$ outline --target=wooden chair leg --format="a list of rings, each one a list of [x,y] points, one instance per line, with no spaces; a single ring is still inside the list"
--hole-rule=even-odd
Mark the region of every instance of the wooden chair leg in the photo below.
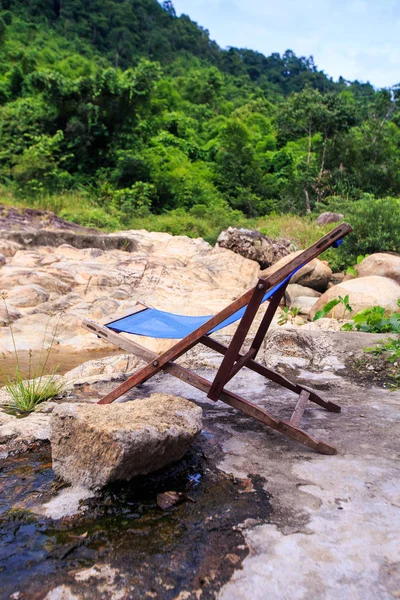
[[[332,412],[340,412],[342,407],[332,402],[324,400],[313,391],[304,386],[292,382],[282,375],[265,367],[251,358],[249,350],[249,356],[242,365],[273,381],[295,393],[301,394],[302,390],[308,391],[310,395],[309,400]],[[214,350],[222,354],[223,354],[227,351],[227,347],[212,338],[206,336],[201,339],[201,343]],[[246,357],[246,355],[240,355],[239,360]]]

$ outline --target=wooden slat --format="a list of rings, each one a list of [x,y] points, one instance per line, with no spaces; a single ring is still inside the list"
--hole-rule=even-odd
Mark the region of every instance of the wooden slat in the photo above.
[[[149,307],[141,303],[136,303],[136,305],[128,310],[122,311],[113,315],[113,316],[110,322],[110,317],[105,318],[100,321],[101,326],[102,325],[106,325],[107,324],[143,311],[147,309]]]
[[[256,287],[244,313],[216,374],[212,385],[208,394],[209,398],[216,401],[229,378],[231,372],[234,364],[237,359],[244,341],[256,315],[265,293],[265,285],[261,280]]]
[[[269,328],[273,318],[280,303],[281,299],[285,293],[288,283],[287,283],[270,298],[269,304],[259,327],[250,347],[256,349],[256,353],[253,358],[255,358]]]
[[[156,361],[151,362],[136,373],[126,380],[124,389],[127,391],[132,387],[144,381],[161,370],[166,363],[174,360],[198,343],[199,339],[234,313],[248,304],[256,289],[254,287],[210,319],[205,323],[159,356]],[[336,241],[351,232],[352,228],[347,223],[342,223],[288,263],[272,274],[264,281],[266,286],[265,291],[273,287],[281,282],[297,268],[315,258]]]
[[[302,390],[300,394],[299,398],[292,415],[290,419],[290,425],[297,427],[300,423],[307,403],[309,400],[310,394],[306,390]]]
[[[140,345],[109,329],[103,325],[98,324],[89,319],[85,319],[81,322],[83,327],[93,333],[110,342],[120,348],[141,358],[146,361],[150,361],[156,359],[158,355],[154,352]]]
[[[246,364],[248,360],[252,359],[255,355],[256,353],[256,349],[252,348],[250,348],[248,352],[247,352],[243,355],[239,355],[239,357],[236,362],[233,366],[226,380],[226,383],[230,381]]]

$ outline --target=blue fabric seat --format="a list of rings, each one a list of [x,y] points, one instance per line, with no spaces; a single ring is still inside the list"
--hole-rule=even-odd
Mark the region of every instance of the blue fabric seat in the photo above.
[[[142,311],[133,314],[111,322],[105,326],[117,332],[123,332],[148,337],[170,339],[181,339],[185,337],[209,320],[214,315],[200,316],[187,316],[166,312],[151,308],[147,308]],[[238,321],[244,314],[246,307],[243,307],[207,333],[210,334]],[[297,269],[278,285],[270,289],[264,296],[262,302],[264,302],[273,296],[274,293],[287,283],[298,269]]]

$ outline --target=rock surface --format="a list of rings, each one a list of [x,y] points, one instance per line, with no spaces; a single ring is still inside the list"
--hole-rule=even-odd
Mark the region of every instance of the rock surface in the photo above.
[[[314,259],[298,271],[290,280],[291,284],[297,284],[311,288],[318,291],[323,291],[326,289],[332,275],[332,271],[326,262],[319,259]],[[261,272],[260,277],[267,277],[285,265],[302,252],[303,251],[297,251],[281,259],[274,264],[272,266]]]
[[[49,293],[40,286],[36,284],[29,285],[22,285],[14,287],[8,294],[7,300],[15,307],[22,308],[29,307],[33,307],[45,302],[49,299]]]
[[[321,296],[321,292],[319,292],[309,287],[304,286],[297,284],[289,284],[286,289],[285,294],[285,301],[287,306],[289,306],[295,301],[297,297],[301,296],[303,297],[307,296],[309,297],[318,298]]]
[[[386,277],[394,280],[400,285],[400,256],[384,253],[375,253],[365,258],[360,264],[355,267],[359,277],[376,276]]]
[[[298,309],[300,315],[309,315],[313,307],[317,303],[318,298],[307,296],[299,296],[291,303],[290,308]]]
[[[40,350],[47,329],[47,342],[51,341],[54,330],[57,325],[56,346],[78,352],[106,348],[106,343],[81,327],[82,318],[103,319],[111,318],[118,312],[128,311],[138,301],[172,312],[192,315],[211,314],[220,310],[255,284],[259,271],[257,263],[223,248],[213,248],[203,240],[143,231],[130,231],[122,233],[137,249],[133,252],[87,248],[80,249],[64,243],[57,247],[41,246],[23,250],[19,245],[10,252],[6,264],[0,268],[0,289],[9,293],[8,304],[12,317],[17,348],[23,350]],[[34,306],[20,306],[20,294],[12,291],[21,286],[26,290],[43,290],[36,300],[48,298]],[[0,345],[4,351],[13,352],[13,344],[9,330],[3,318],[3,326],[0,330]],[[149,347],[156,351],[161,351],[172,345],[170,341],[148,340]]]
[[[244,257],[258,262],[261,268],[264,269],[275,263],[279,259],[289,254],[291,250],[291,242],[287,239],[281,239],[277,240],[264,236],[260,231],[229,227],[228,229],[221,232],[217,240],[217,245],[222,248],[226,248],[235,252]]]
[[[54,410],[51,421],[51,437],[53,468],[57,476],[72,484],[92,489],[98,489],[114,481],[129,480],[136,476],[150,473],[179,460],[187,451],[202,428],[202,409],[187,400],[165,394],[155,394],[148,398],[137,400],[133,402],[108,405],[64,404]]]
[[[315,221],[317,225],[321,225],[339,222],[340,221],[344,218],[344,215],[340,213],[330,212],[326,212],[322,213],[317,217]]]
[[[316,312],[321,309],[330,301],[341,296],[349,295],[349,303],[353,310],[352,313],[346,313],[343,304],[339,304],[327,315],[330,316],[334,315],[335,319],[348,318],[366,308],[377,306],[382,306],[387,309],[393,311],[398,310],[397,300],[400,298],[400,285],[393,280],[388,278],[377,276],[369,276],[345,281],[335,286],[330,288],[319,298],[317,302],[311,310],[310,317],[313,318]]]

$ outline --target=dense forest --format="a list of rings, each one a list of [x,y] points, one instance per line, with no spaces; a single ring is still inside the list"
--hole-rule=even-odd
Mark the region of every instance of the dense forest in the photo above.
[[[205,30],[185,16],[177,17],[171,1],[137,0],[0,0],[0,181],[4,189],[26,198],[65,193],[90,193],[96,203],[127,225],[131,218],[180,210],[199,218],[214,214],[255,216],[286,212],[305,213],[328,206],[331,201],[354,203],[376,197],[397,197],[400,193],[400,131],[399,88],[376,90],[368,83],[334,81],[317,68],[312,57],[297,57],[292,51],[268,56],[243,48],[220,49]]]

